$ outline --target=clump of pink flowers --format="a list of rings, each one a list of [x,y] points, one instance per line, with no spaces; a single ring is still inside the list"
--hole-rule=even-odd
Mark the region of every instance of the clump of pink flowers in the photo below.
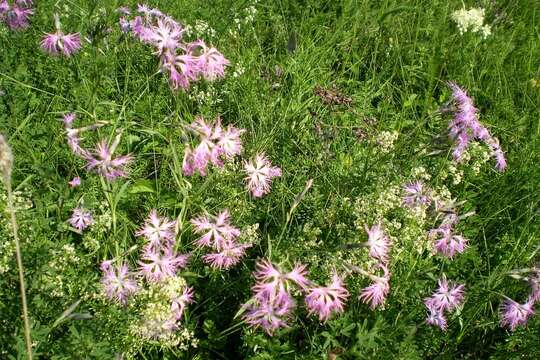
[[[123,8],[119,11],[124,15],[120,19],[120,27],[123,32],[131,32],[133,36],[142,42],[151,45],[154,49],[154,54],[159,58],[160,70],[168,75],[170,87],[175,90],[181,89],[188,90],[192,82],[202,79],[212,81],[225,76],[225,67],[229,65],[229,61],[214,47],[208,45],[202,40],[188,41],[184,39],[185,28],[171,17],[154,8],[138,4],[137,11],[139,15],[128,21],[126,16],[130,14],[129,9]]]
[[[253,197],[257,198],[261,197],[270,192],[272,179],[276,177],[280,177],[282,173],[280,168],[272,165],[270,161],[264,153],[255,154],[254,160],[244,161],[244,170],[246,174],[245,180],[247,183],[247,187]]]
[[[191,176],[196,172],[205,177],[209,163],[220,168],[224,166],[224,162],[232,159],[237,155],[241,154],[243,149],[240,137],[245,130],[236,128],[230,125],[223,129],[221,123],[221,119],[219,115],[213,123],[205,121],[202,117],[198,117],[188,128],[199,137],[199,144],[192,150],[189,145],[186,145],[183,162],[183,171],[186,176]]]
[[[456,111],[453,119],[448,126],[450,135],[454,142],[455,146],[453,152],[454,160],[459,161],[463,154],[470,144],[472,140],[476,139],[482,141],[490,148],[492,156],[496,159],[496,168],[500,171],[504,171],[507,165],[505,156],[500,146],[497,138],[493,137],[485,127],[480,122],[478,116],[478,110],[474,105],[472,99],[468,96],[466,91],[453,82],[448,85],[452,91],[452,98],[456,107]]]
[[[436,252],[451,259],[458,253],[463,253],[468,245],[468,240],[461,235],[455,234],[454,227],[458,221],[458,216],[454,213],[450,212],[445,215],[442,222],[437,229],[435,228],[429,231],[429,237],[433,242],[433,247]]]
[[[504,327],[509,327],[513,331],[519,326],[525,326],[529,318],[535,313],[533,308],[534,302],[533,298],[529,298],[525,303],[521,304],[509,298],[506,298],[501,308],[501,315],[500,324]]]
[[[0,0],[0,21],[4,22],[9,28],[13,30],[24,29],[30,25],[29,20],[30,16],[34,13],[34,9],[32,9],[33,1],[31,0],[17,0],[13,1],[11,5],[7,0]]]
[[[270,335],[281,328],[289,327],[288,323],[296,306],[296,302],[291,294],[293,287],[297,287],[301,290],[306,290],[310,282],[307,278],[307,273],[306,266],[301,264],[296,264],[292,270],[288,272],[284,271],[279,267],[266,260],[262,260],[257,263],[254,275],[257,282],[252,288],[254,295],[243,307],[244,313],[243,318],[250,325],[256,328],[260,327],[266,331]]]
[[[445,316],[445,312],[452,312],[462,304],[464,297],[464,285],[450,284],[444,276],[438,282],[439,286],[432,296],[424,300],[424,303],[428,310],[428,315],[425,322],[431,325],[437,326],[443,330],[446,330],[447,326],[447,321]]]
[[[200,247],[210,247],[213,251],[203,256],[203,261],[216,269],[222,269],[226,270],[237,264],[245,255],[246,250],[253,244],[245,243],[238,243],[237,239],[241,231],[230,224],[230,215],[228,210],[224,210],[214,217],[209,215],[201,216],[195,218],[191,220],[195,232],[202,235],[196,242],[196,245]]]
[[[175,276],[177,271],[186,266],[190,256],[189,254],[177,254],[175,250],[176,241],[174,229],[176,222],[164,217],[160,217],[154,208],[142,227],[136,234],[145,238],[147,242],[142,252],[139,272],[147,281],[158,283]]]
[[[48,33],[44,35],[41,41],[41,48],[46,52],[51,55],[59,55],[61,54],[67,57],[69,57],[78,51],[81,47],[80,33],[73,33],[65,34],[61,29],[60,17],[56,14],[54,15],[55,25],[55,33]]]

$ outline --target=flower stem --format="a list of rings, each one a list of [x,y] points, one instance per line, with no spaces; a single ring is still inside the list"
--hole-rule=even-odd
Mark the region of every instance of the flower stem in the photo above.
[[[32,360],[32,345],[30,331],[29,318],[27,306],[24,273],[18,233],[18,229],[14,206],[13,205],[13,196],[10,181],[6,185],[8,197],[8,210],[11,216],[11,221],[16,248],[16,254],[19,276],[21,298],[22,302],[24,326],[25,338],[28,359]]]

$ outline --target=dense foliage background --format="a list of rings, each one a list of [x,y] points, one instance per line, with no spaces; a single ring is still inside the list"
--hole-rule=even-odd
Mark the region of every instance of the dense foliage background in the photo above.
[[[78,0],[62,2],[38,0],[30,29],[19,32],[0,26],[0,131],[7,135],[15,156],[14,177],[35,351],[43,359],[109,359],[121,353],[139,358],[258,359],[398,359],[449,358],[539,359],[540,316],[532,317],[527,327],[511,332],[499,326],[499,308],[504,296],[523,300],[528,292],[526,284],[507,275],[511,270],[533,266],[539,258],[540,43],[538,3],[533,0],[464,1],[467,6],[484,6],[493,33],[486,38],[470,33],[460,35],[449,15],[464,6],[461,1],[316,1],[148,1],[153,6],[194,28],[195,33],[217,47],[232,62],[224,81],[196,83],[189,91],[172,93],[149,48],[120,33],[117,8],[135,1]],[[179,220],[182,243],[187,249],[195,238],[188,220],[203,211],[215,213],[227,207],[239,229],[258,224],[256,243],[242,263],[228,272],[214,271],[195,261],[183,275],[196,292],[196,303],[190,306],[184,322],[199,342],[185,350],[141,342],[126,332],[133,314],[100,298],[99,263],[119,247],[135,266],[138,252],[128,250],[142,241],[133,235],[152,208]],[[371,310],[356,297],[368,280],[357,274],[346,279],[351,296],[345,313],[323,324],[300,309],[290,328],[271,336],[242,324],[235,314],[250,296],[255,259],[266,257],[277,263],[308,263],[312,279],[325,283],[333,266],[341,270],[346,262],[361,266],[368,259],[360,248],[351,245],[365,241],[364,223],[375,221],[382,212],[388,221],[400,222],[392,234],[396,245],[392,257],[391,291],[384,309]],[[183,177],[180,170],[185,140],[185,126],[199,114],[212,119],[218,114],[228,123],[247,130],[242,137],[247,157],[264,150],[283,173],[268,196],[254,201],[243,187],[240,160],[221,171],[212,171],[205,177]],[[462,212],[476,212],[459,224],[471,247],[452,262],[432,255],[419,236],[424,226],[392,205],[394,190],[420,174],[434,187],[445,187],[461,205]],[[454,80],[467,89],[480,110],[482,121],[498,139],[508,158],[508,170],[499,174],[488,160],[479,173],[467,165],[453,167],[446,132],[449,117],[439,111],[451,98],[446,83]],[[113,124],[99,134],[112,137],[116,128],[124,129],[121,151],[136,156],[128,179],[115,182],[110,191],[118,206],[111,210],[99,176],[85,173],[82,162],[69,152],[60,118],[68,111],[76,111],[83,124],[105,119]],[[0,225],[0,358],[19,358],[24,352],[18,282],[9,226],[4,218]],[[423,299],[430,295],[442,273],[467,285],[465,305],[450,318],[447,332],[426,325]],[[47,56],[38,46],[43,32],[53,31],[53,13],[62,13],[63,27],[85,36],[82,51],[70,59]],[[66,222],[80,198],[96,215],[96,225],[82,236],[71,230]],[[310,178],[314,183],[293,212],[291,206]],[[66,182],[78,174],[83,180],[81,187],[71,189]],[[57,322],[62,313],[80,299],[75,312]]]

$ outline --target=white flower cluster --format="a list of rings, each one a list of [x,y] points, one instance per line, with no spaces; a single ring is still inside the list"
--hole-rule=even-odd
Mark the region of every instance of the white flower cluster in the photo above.
[[[476,33],[481,33],[484,38],[488,37],[491,33],[491,29],[490,25],[484,25],[484,20],[485,10],[481,8],[472,8],[468,10],[464,8],[453,12],[451,17],[456,23],[461,34],[469,31]]]
[[[390,152],[394,149],[394,142],[398,139],[399,133],[396,131],[382,131],[377,135],[376,140],[375,140],[378,146],[378,150],[383,153],[386,154]]]

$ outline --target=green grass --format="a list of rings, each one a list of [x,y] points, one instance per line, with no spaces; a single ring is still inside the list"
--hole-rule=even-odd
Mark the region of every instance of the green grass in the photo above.
[[[498,309],[505,295],[522,302],[527,296],[526,284],[508,276],[508,271],[533,266],[540,256],[539,188],[540,178],[540,49],[539,6],[532,0],[466,2],[467,7],[483,6],[494,33],[484,40],[477,34],[459,34],[449,15],[463,6],[462,1],[259,1],[154,1],[150,3],[187,25],[203,19],[215,30],[215,38],[208,38],[232,63],[225,79],[212,84],[201,82],[185,93],[170,90],[149,48],[119,34],[115,9],[124,3],[113,1],[69,1],[57,8],[56,1],[40,0],[28,31],[12,32],[1,26],[0,30],[0,129],[12,145],[15,158],[13,184],[33,205],[18,212],[35,350],[43,359],[112,358],[115,353],[133,352],[137,358],[260,359],[321,359],[336,354],[338,359],[490,358],[495,359],[539,359],[540,317],[512,333],[499,327]],[[465,202],[460,211],[476,213],[462,222],[459,229],[470,239],[470,248],[452,262],[434,257],[400,232],[395,233],[400,251],[392,259],[392,289],[384,310],[370,311],[356,296],[367,280],[356,274],[347,280],[351,296],[346,313],[322,325],[300,308],[291,328],[273,337],[249,329],[233,316],[249,297],[255,260],[266,256],[279,263],[306,262],[315,281],[325,282],[333,265],[342,270],[344,260],[364,266],[367,258],[361,249],[343,250],[349,244],[364,241],[363,222],[367,221],[354,204],[410,180],[412,169],[423,165],[432,176],[432,186],[447,186],[456,200]],[[99,262],[143,243],[133,235],[151,208],[181,220],[181,243],[184,251],[193,249],[189,219],[202,212],[229,208],[238,227],[259,223],[259,238],[246,260],[228,272],[213,272],[196,260],[185,277],[197,294],[197,303],[190,306],[185,322],[201,343],[187,351],[144,343],[125,335],[134,314],[99,299]],[[239,159],[223,173],[213,170],[206,178],[181,176],[185,126],[200,114],[210,119],[219,114],[228,123],[247,130],[243,137],[246,158],[262,150],[284,171],[268,196],[255,201],[245,192]],[[454,80],[469,91],[481,113],[481,120],[498,139],[509,160],[506,173],[495,172],[491,159],[477,176],[467,170],[459,185],[444,177],[451,159],[450,145],[443,136],[449,119],[438,111],[450,98],[446,82]],[[119,151],[136,155],[128,180],[116,181],[110,189],[95,175],[84,172],[83,163],[69,152],[60,120],[63,113],[76,110],[81,125],[104,119],[111,124],[99,130],[99,137],[113,137],[115,129],[125,129]],[[1,262],[10,268],[0,276],[0,357],[22,358],[24,349],[15,260],[9,256]],[[466,302],[461,312],[450,318],[448,332],[425,326],[422,300],[430,294],[442,274],[466,284]],[[39,51],[41,33],[53,30],[53,12],[62,12],[63,27],[92,39],[73,59],[53,58]],[[70,231],[66,222],[81,196],[86,207],[115,219],[110,226],[101,224],[83,236]],[[315,93],[316,87],[329,88],[333,85],[352,100],[352,105],[327,105]],[[397,131],[399,136],[391,153],[381,154],[374,139],[383,131]],[[53,326],[56,319],[75,301],[82,300],[75,312],[82,314]],[[314,184],[286,223],[288,212],[309,178]],[[66,257],[61,246],[72,243],[79,261],[52,266]],[[1,220],[0,243],[8,250],[11,237],[7,222]],[[406,221],[401,209],[387,213],[418,233],[418,224]],[[251,4],[258,9],[254,19],[237,27],[233,19],[244,19]],[[82,188],[69,189],[66,182],[78,174],[83,178]],[[130,251],[125,257],[135,267],[139,251]],[[194,95],[202,91],[215,94],[199,103]],[[238,78],[232,75],[239,67],[246,70]],[[89,134],[85,139],[91,143],[98,135]],[[426,155],[440,148],[439,155]]]

